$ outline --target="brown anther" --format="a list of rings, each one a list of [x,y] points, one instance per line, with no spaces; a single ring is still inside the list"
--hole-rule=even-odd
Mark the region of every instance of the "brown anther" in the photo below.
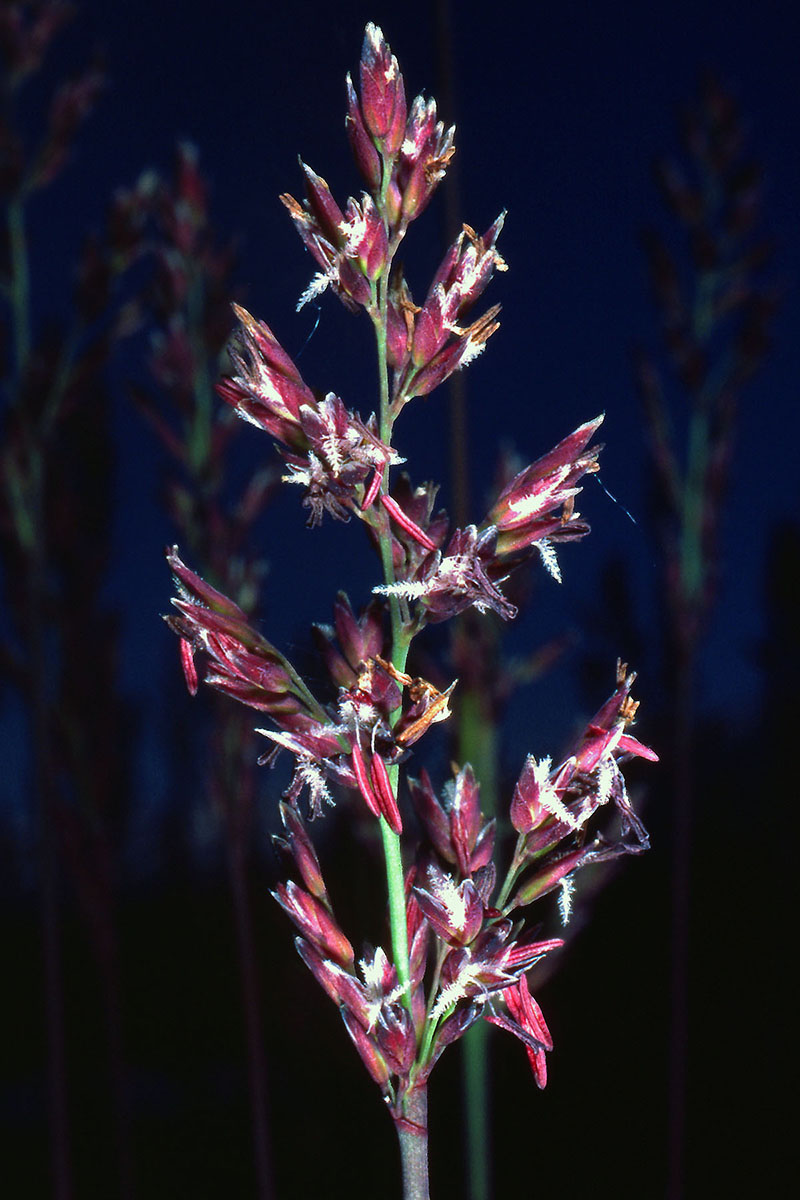
[[[407,335],[406,338],[406,349],[409,353],[413,344],[414,327],[415,323],[414,318],[421,310],[421,306],[414,304],[409,297],[404,295],[400,299],[399,304],[399,308],[406,326]]]
[[[233,302],[232,307],[235,315],[245,329],[252,337],[257,338],[259,333],[258,322],[245,308]]]
[[[468,338],[476,344],[484,344],[498,328],[500,323],[495,319],[501,310],[501,305],[496,304],[464,330],[454,329],[453,331]]]
[[[422,715],[413,722],[396,736],[397,743],[402,747],[411,744],[419,739],[432,723],[445,719],[451,715],[448,705],[450,696],[457,683],[457,679],[442,693],[437,693]],[[429,689],[433,685],[428,684]]]
[[[441,694],[430,682],[418,677],[410,681],[408,685],[410,696],[413,703],[417,703],[428,697],[435,699]]]
[[[421,310],[421,306],[415,304],[408,295],[403,295],[399,301],[399,307],[404,313],[414,315],[418,314]]]
[[[431,158],[425,165],[424,170],[426,181],[430,184],[439,180],[445,172],[455,152],[455,146],[451,147],[441,155]]]
[[[377,655],[374,659],[370,660],[366,665],[370,665],[376,663],[397,683],[404,687],[410,687],[414,681],[411,676],[401,672],[391,663]]]
[[[359,664],[357,683],[358,690],[366,695],[371,695],[374,670],[374,664],[376,660],[368,659]]]
[[[408,689],[411,699],[415,704],[427,696],[438,698],[441,694],[437,688],[428,681],[420,677],[412,677],[405,673],[400,672],[394,665],[378,656],[373,661],[377,662],[395,682]]]
[[[462,231],[472,246],[476,248],[482,257],[487,252],[487,248],[483,238],[470,226],[465,223],[462,226]],[[507,264],[494,247],[490,247],[494,257],[494,266],[497,271],[507,271]]]
[[[292,217],[307,221],[308,215],[303,208],[294,197],[287,193],[279,195],[280,200],[288,210]]]
[[[441,692],[430,682],[420,677],[413,677],[400,671],[389,662],[376,655],[374,660],[395,682],[408,689],[409,695],[415,705],[428,697],[429,701],[424,713],[396,736],[397,745],[406,746],[419,739],[431,724],[437,721],[446,719],[450,714],[447,703],[458,680],[453,681],[445,692]]]

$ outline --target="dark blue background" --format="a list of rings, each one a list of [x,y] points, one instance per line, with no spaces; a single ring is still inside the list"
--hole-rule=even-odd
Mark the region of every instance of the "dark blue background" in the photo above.
[[[769,892],[780,857],[769,848],[786,835],[786,788],[758,787],[761,756],[786,749],[754,742],[767,683],[760,648],[770,633],[763,608],[767,560],[781,521],[798,518],[798,292],[800,181],[797,32],[792,3],[527,4],[518,14],[470,1],[449,6],[455,111],[441,115],[457,122],[458,211],[481,232],[504,207],[509,213],[500,246],[510,270],[495,279],[486,301],[503,303],[502,328],[467,375],[473,516],[482,517],[499,446],[506,441],[531,460],[586,419],[604,410],[602,479],[617,505],[590,479],[579,504],[594,528],[588,541],[562,551],[563,586],[543,576],[509,643],[522,651],[569,630],[584,634],[571,656],[512,706],[506,751],[511,770],[527,752],[556,754],[571,731],[607,693],[582,687],[585,659],[607,655],[610,685],[616,648],[601,632],[601,576],[612,557],[626,564],[640,632],[656,640],[660,566],[646,507],[647,464],[642,419],[629,361],[633,344],[659,340],[638,235],[645,224],[671,228],[650,172],[655,157],[677,149],[676,109],[695,95],[701,70],[711,66],[738,99],[765,177],[764,223],[776,246],[772,278],[786,290],[769,355],[743,397],[725,517],[720,593],[701,656],[698,696],[702,718],[718,735],[700,746],[697,763],[708,802],[695,857],[700,906],[695,953],[713,963],[699,985],[691,1195],[738,1194],[736,1180],[765,1170],[781,1111],[753,1127],[753,1088],[771,1089],[777,1038],[771,1004],[782,921]],[[82,62],[93,39],[106,46],[111,86],[80,137],[55,210],[47,192],[32,205],[33,283],[43,321],[66,304],[75,246],[87,229],[100,224],[110,193],[149,167],[168,171],[177,138],[195,141],[212,188],[212,215],[220,232],[239,235],[247,308],[270,324],[310,381],[367,412],[375,406],[371,330],[326,295],[317,315],[293,308],[314,270],[276,196],[301,190],[297,153],[328,180],[340,202],[359,186],[344,134],[344,73],[356,69],[365,21],[380,22],[402,67],[409,93],[439,94],[440,53],[433,5],[125,2],[93,0],[57,51],[65,66]],[[667,819],[661,810],[653,867],[629,863],[623,884],[598,906],[599,935],[587,935],[583,975],[570,962],[551,1000],[557,1043],[572,1049],[553,1057],[555,1099],[520,1090],[525,1063],[499,1066],[511,1113],[498,1136],[507,1178],[526,1179],[521,1194],[537,1194],[543,1178],[567,1197],[584,1193],[590,1170],[572,1156],[596,1159],[599,1195],[662,1196],[665,1054]],[[160,548],[174,536],[158,501],[163,463],[151,435],[125,401],[125,379],[146,373],[136,346],[116,369],[118,470],[114,560],[107,601],[121,610],[123,684],[141,712],[135,764],[137,804],[127,838],[130,877],[159,881],[162,818],[174,805],[174,778],[165,770],[168,711],[182,703],[171,636],[158,619],[170,596]],[[354,526],[307,531],[293,491],[276,502],[261,532],[270,570],[264,593],[264,629],[280,648],[300,651],[310,621],[327,619],[338,586],[363,603],[377,572]],[[272,961],[288,1037],[311,1043],[314,1100],[290,1119],[279,1111],[278,1132],[297,1158],[296,1194],[328,1109],[345,1105],[315,1023],[330,1017],[298,964]],[[438,394],[407,409],[397,437],[415,478],[439,478],[447,500],[447,401]],[[441,195],[408,236],[407,271],[419,298],[444,246]],[[11,822],[27,828],[25,725],[13,707],[2,716]],[[187,1165],[185,1194],[218,1196],[229,1165],[221,1149],[206,1182]],[[205,1048],[218,1092],[241,1096],[241,1078],[226,1074],[236,1053]],[[182,899],[190,916],[174,916],[176,943],[189,923],[202,956],[202,922],[218,920],[216,908]],[[362,1086],[343,1038],[331,1059],[347,1090]],[[137,1103],[156,1112],[170,1103],[142,1069]],[[390,1195],[392,1185],[363,1177],[354,1164],[354,1194]],[[7,1110],[41,1113],[35,1082],[26,1107],[14,1078]],[[189,1116],[174,1154],[200,1161]],[[145,1143],[165,1179],[181,1180],[180,1166]],[[246,1132],[217,1128],[217,1143],[247,1150]],[[278,918],[262,916],[265,941],[289,936]],[[652,744],[667,740],[644,708],[641,724]],[[660,696],[644,674],[640,689],[655,714]],[[442,1169],[438,1196],[455,1195]],[[288,1089],[291,1070],[283,1063],[276,1076]],[[364,1111],[378,1104],[364,1081]],[[203,976],[189,1000],[202,1007]],[[252,430],[251,460],[259,460],[258,432]]]
[[[512,20],[468,3],[453,6],[456,113],[442,115],[458,122],[459,207],[463,218],[482,231],[502,207],[509,212],[501,247],[511,269],[496,279],[488,299],[503,302],[502,329],[468,376],[475,518],[482,516],[497,443],[505,438],[530,459],[591,415],[606,411],[602,481],[639,522],[637,529],[593,485],[580,501],[595,530],[590,541],[566,552],[557,612],[577,623],[596,590],[599,567],[612,554],[622,554],[642,581],[653,582],[653,550],[642,522],[645,463],[641,415],[628,359],[634,342],[658,343],[638,235],[645,223],[671,227],[650,175],[655,156],[677,149],[676,110],[696,94],[700,70],[712,66],[739,101],[765,174],[765,226],[778,245],[773,277],[790,288],[776,323],[774,351],[744,397],[725,528],[723,589],[707,652],[702,698],[712,709],[746,718],[755,683],[753,655],[758,636],[766,541],[778,515],[797,512],[795,451],[798,363],[796,279],[798,259],[798,110],[790,5],[745,6],[733,12],[727,4],[529,6]],[[364,19],[380,21],[403,67],[409,93],[437,91],[437,56],[433,6],[418,5],[409,29],[391,6],[223,4],[193,7],[132,3],[90,7],[90,22],[108,45],[112,87],[80,142],[65,213],[79,230],[98,218],[110,189],[149,165],[167,169],[176,136],[196,141],[211,187],[217,226],[243,236],[242,273],[251,310],[270,322],[291,352],[302,347],[314,316],[292,310],[312,271],[312,263],[292,236],[277,193],[301,190],[297,153],[328,180],[341,200],[359,185],[343,139],[344,71],[355,71]],[[318,331],[303,355],[303,370],[314,385],[337,390],[351,403],[373,407],[370,332],[325,297]],[[153,559],[145,434],[131,427],[124,436],[142,449],[129,457],[122,491],[129,514],[119,537],[119,564],[126,583],[158,587],[160,567]],[[294,587],[299,572],[284,552],[323,554],[329,531],[301,538],[294,524],[290,538],[278,527],[268,532],[283,554],[267,596],[277,618],[285,591],[298,629],[326,614],[326,588]],[[447,435],[445,402],[439,395],[411,409],[399,435],[417,477],[444,478],[440,451]],[[423,294],[442,241],[440,197],[407,239],[412,288]],[[143,662],[151,633],[140,628],[132,663]],[[332,365],[328,350],[348,338]]]

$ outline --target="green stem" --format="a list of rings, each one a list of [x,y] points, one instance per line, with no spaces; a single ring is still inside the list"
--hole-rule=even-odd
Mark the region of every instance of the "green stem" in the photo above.
[[[391,263],[387,263],[386,269],[376,285],[377,312],[373,312],[373,322],[375,331],[378,366],[380,406],[379,426],[380,437],[386,446],[390,446],[393,428],[393,418],[390,410],[387,347],[388,295],[388,275]],[[395,581],[392,547],[387,517],[379,536],[380,552],[385,584],[391,586]],[[392,662],[399,670],[403,670],[395,660],[394,656],[403,640],[402,618],[398,596],[389,595],[389,603],[392,631]],[[382,494],[388,492],[388,467],[381,488]]]
[[[481,1020],[468,1029],[462,1041],[465,1116],[466,1120],[465,1137],[470,1200],[488,1200],[491,1193],[490,1172],[491,1141],[490,1136],[490,1096],[489,1027],[485,1021]]]
[[[403,1098],[401,1111],[394,1114],[401,1157],[404,1200],[430,1200],[428,1169],[428,1151],[427,1086],[410,1088]],[[399,981],[404,989],[404,1003],[413,1019],[404,876],[400,839],[382,818],[380,824],[385,862],[393,958]],[[380,405],[379,427],[381,440],[389,448],[396,414],[390,404],[387,346],[388,312],[388,284],[393,258],[404,231],[400,228],[390,240],[385,269],[373,288],[373,301],[370,312],[375,330],[378,365]],[[391,625],[390,659],[399,676],[403,676],[413,632],[397,595],[388,596]],[[390,588],[395,582],[391,532],[388,515],[384,512],[378,526],[379,545],[385,585]],[[378,205],[388,236],[387,199],[393,161],[382,153],[382,179]],[[399,764],[388,766],[389,781],[396,797],[399,791]],[[398,704],[390,716],[390,724],[393,728],[402,714],[403,684],[398,678],[400,693]],[[388,465],[381,484],[382,495],[389,493]]]
[[[385,820],[381,817],[380,827],[383,844],[386,872],[391,935],[394,961],[400,985],[406,989],[410,980],[410,970],[405,901],[404,875],[401,851],[400,838],[389,826]],[[410,997],[406,991],[403,999],[410,1010]]]
[[[441,1015],[435,1022],[432,1018],[432,1011],[439,988],[441,970],[450,947],[440,941],[437,953],[432,979],[430,984],[426,1009],[425,1032],[417,1060],[420,1065],[425,1065],[433,1041],[442,1019]]]
[[[513,858],[496,903],[496,907],[503,912],[512,889],[518,877],[524,861],[523,853],[524,837],[521,833],[518,837]]]
[[[408,988],[410,973],[403,862],[399,837],[382,818],[380,825],[384,852],[393,958],[401,986]],[[377,313],[373,313],[378,364],[380,407],[380,436],[386,446],[391,445],[392,419],[389,407],[389,388],[387,350],[387,326],[389,262],[377,285]],[[410,639],[405,632],[398,596],[389,595],[391,626],[391,661],[399,672],[404,672]],[[390,585],[395,582],[391,537],[387,516],[379,534],[380,552],[385,584]],[[393,792],[398,795],[399,767],[395,764],[387,768]],[[388,171],[385,167],[381,197],[383,202],[388,184]],[[392,726],[400,716],[402,699],[401,684],[401,702],[391,717]],[[403,999],[410,1012],[411,998],[407,990]],[[382,487],[384,491],[389,487],[385,476]]]

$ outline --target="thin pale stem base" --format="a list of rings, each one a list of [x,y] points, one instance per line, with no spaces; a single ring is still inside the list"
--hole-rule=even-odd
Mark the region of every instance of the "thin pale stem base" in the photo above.
[[[410,1091],[406,1101],[404,1114],[395,1121],[400,1148],[403,1185],[403,1200],[430,1200],[428,1169],[428,1133],[427,1114],[428,1100],[426,1086]]]

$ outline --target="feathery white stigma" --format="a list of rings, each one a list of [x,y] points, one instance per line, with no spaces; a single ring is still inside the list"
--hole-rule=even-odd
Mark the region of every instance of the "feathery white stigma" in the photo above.
[[[536,542],[535,545],[540,554],[543,564],[550,575],[558,582],[562,583],[562,578],[555,550],[551,543],[548,539],[544,538]]]
[[[429,1019],[435,1022],[440,1016],[466,997],[468,988],[472,985],[479,982],[481,973],[485,968],[485,963],[479,962],[465,964],[456,980],[440,991],[430,1015]]]
[[[331,282],[331,278],[328,274],[320,273],[315,274],[308,286],[299,299],[296,305],[296,311],[300,311],[305,305],[315,299],[325,291]]]
[[[567,925],[571,916],[572,910],[572,899],[574,891],[574,885],[571,876],[566,876],[561,882],[558,902],[561,921],[563,927]]]
[[[431,589],[431,581],[414,581],[408,580],[386,585],[378,585],[372,588],[373,594],[392,596],[398,596],[408,599],[417,599],[429,593]]]
[[[560,799],[555,788],[550,781],[551,761],[549,756],[537,763],[532,757],[528,760],[529,764],[533,761],[533,775],[539,790],[535,800],[540,806],[563,823],[574,829],[579,827],[578,821]]]
[[[436,870],[433,880],[432,890],[435,897],[447,911],[451,924],[455,929],[462,930],[466,921],[467,909],[462,893],[452,876],[440,871]]]

